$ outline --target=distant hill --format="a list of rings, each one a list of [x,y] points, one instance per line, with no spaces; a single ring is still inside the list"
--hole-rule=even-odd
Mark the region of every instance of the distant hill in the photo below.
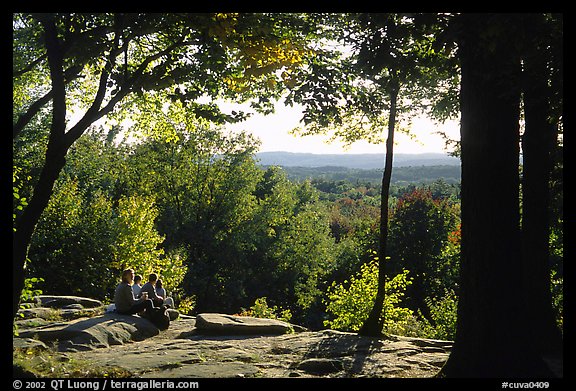
[[[362,169],[332,166],[316,167],[307,167],[285,166],[281,169],[285,171],[289,179],[293,180],[318,179],[328,181],[343,181],[370,183],[373,185],[377,185],[381,183],[383,169]],[[459,165],[444,165],[426,166],[422,165],[420,166],[415,166],[395,167],[392,172],[391,183],[397,185],[420,184],[430,183],[435,181],[441,179],[450,184],[459,183],[461,178],[461,170]]]
[[[357,169],[382,169],[384,165],[385,154],[324,154],[281,152],[261,152],[256,154],[259,164],[266,166],[271,165],[276,165],[286,167],[343,167]],[[460,159],[446,154],[438,153],[423,153],[421,154],[395,154],[393,163],[394,167],[423,166],[460,165]]]

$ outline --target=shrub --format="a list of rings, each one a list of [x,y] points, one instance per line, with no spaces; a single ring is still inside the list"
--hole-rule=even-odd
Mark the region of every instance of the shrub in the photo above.
[[[457,311],[457,297],[453,290],[446,290],[444,295],[440,298],[433,298],[427,297],[425,300],[429,310],[431,318],[431,321],[427,319],[421,314],[422,331],[423,337],[446,340],[454,340],[456,331]]]
[[[243,309],[242,310],[239,315],[242,316],[249,316],[258,318],[262,318],[275,319],[282,320],[288,322],[292,319],[292,315],[289,309],[283,309],[276,306],[270,307],[267,303],[266,297],[256,298],[254,305],[249,308],[249,310]]]
[[[332,284],[329,288],[327,294],[328,300],[325,301],[327,312],[333,315],[335,319],[323,321],[325,326],[335,329],[347,331],[358,331],[369,314],[377,292],[378,264],[375,260],[362,265],[360,272],[350,278],[350,281],[345,281],[341,284]],[[402,300],[407,286],[411,284],[407,269],[393,278],[386,281],[386,293],[384,305],[385,322],[383,331],[394,334],[404,334],[405,327],[411,323],[414,316],[413,311],[399,306]]]

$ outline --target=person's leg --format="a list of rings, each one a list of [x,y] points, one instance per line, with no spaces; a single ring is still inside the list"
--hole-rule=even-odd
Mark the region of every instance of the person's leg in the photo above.
[[[154,306],[151,298],[147,300],[144,300],[133,305],[130,310],[130,314],[135,314],[146,310],[151,310]]]

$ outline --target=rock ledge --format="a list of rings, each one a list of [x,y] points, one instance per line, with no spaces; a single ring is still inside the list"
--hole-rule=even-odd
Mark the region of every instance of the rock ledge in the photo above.
[[[295,330],[295,327],[289,323],[273,319],[266,319],[251,317],[230,315],[215,313],[203,313],[196,316],[196,333],[216,335],[276,335],[290,333],[297,331],[302,331],[299,329]]]

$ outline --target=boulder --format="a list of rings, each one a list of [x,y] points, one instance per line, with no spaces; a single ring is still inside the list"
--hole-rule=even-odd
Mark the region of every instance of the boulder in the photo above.
[[[43,342],[30,338],[13,338],[13,348],[18,349],[24,349],[24,350],[28,349],[47,350],[48,348]]]
[[[32,308],[28,308],[22,309],[18,311],[19,317],[22,319],[30,319],[39,318],[48,320],[56,318],[57,311],[53,309],[49,308],[41,307],[36,307]]]
[[[122,344],[129,341],[140,341],[159,334],[159,329],[146,319],[136,316],[109,313],[101,316],[64,323],[57,323],[30,329],[20,332],[20,338],[34,338],[45,343],[58,343],[59,351],[71,351],[88,350]]]
[[[62,308],[73,305],[76,309],[81,308],[94,308],[103,306],[103,303],[101,301],[89,298],[76,296],[66,296],[44,295],[38,295],[35,299],[39,307]],[[79,307],[79,305],[83,307]]]
[[[174,321],[180,317],[179,311],[171,308],[167,310],[171,321]]]
[[[269,319],[213,313],[203,313],[196,316],[196,321],[195,325],[197,333],[204,334],[229,335],[255,335],[278,334],[292,333],[294,330],[293,326],[289,323],[273,319]]]

